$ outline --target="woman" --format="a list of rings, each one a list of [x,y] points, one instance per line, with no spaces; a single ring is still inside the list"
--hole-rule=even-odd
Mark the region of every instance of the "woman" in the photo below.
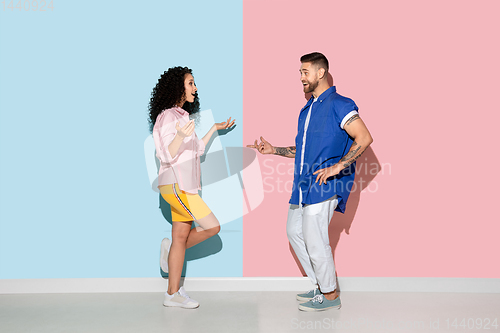
[[[156,155],[160,161],[158,184],[162,197],[171,205],[172,219],[172,242],[167,238],[162,241],[162,258],[168,258],[167,262],[162,262],[162,269],[169,274],[169,280],[168,289],[165,295],[164,305],[188,308],[197,308],[200,304],[189,297],[180,285],[180,281],[185,255],[185,250],[217,234],[220,230],[220,225],[217,219],[202,199],[198,194],[200,188],[200,156],[204,153],[205,148],[215,131],[229,128],[235,124],[230,117],[226,122],[214,124],[205,136],[200,141],[194,131],[196,125],[192,119],[199,110],[199,102],[196,87],[191,69],[184,67],[173,67],[162,74],[156,86],[153,90],[149,105],[150,128],[152,131],[156,149]],[[198,226],[192,229],[193,220],[197,222]]]

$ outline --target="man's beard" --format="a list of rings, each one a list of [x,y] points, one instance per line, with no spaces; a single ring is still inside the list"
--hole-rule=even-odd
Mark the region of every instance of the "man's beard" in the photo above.
[[[319,81],[314,81],[316,82],[306,82],[308,83],[308,87],[307,90],[304,90],[305,93],[310,93],[314,91],[317,87],[319,85]]]

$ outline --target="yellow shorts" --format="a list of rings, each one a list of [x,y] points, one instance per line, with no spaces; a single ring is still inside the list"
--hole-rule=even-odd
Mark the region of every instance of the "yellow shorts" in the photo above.
[[[162,185],[159,187],[162,197],[171,205],[172,221],[175,222],[181,222],[198,220],[208,215],[212,212],[206,204],[198,194],[191,194],[180,190],[177,183],[176,184]]]

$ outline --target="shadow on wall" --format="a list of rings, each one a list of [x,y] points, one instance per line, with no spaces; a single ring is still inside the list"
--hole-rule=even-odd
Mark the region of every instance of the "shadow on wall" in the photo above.
[[[186,250],[186,253],[182,271],[181,276],[185,277],[186,271],[186,266],[187,261],[197,260],[217,253],[221,251],[223,246],[220,236],[217,234],[211,237],[204,241]],[[171,210],[170,206],[163,198],[160,193],[159,198],[159,203],[162,214],[166,221],[171,224],[173,223],[172,221]],[[169,273],[165,273],[160,267],[160,272],[162,277],[167,278]],[[194,228],[194,222],[193,225]]]
[[[371,147],[368,147],[361,157],[356,163],[356,172],[355,183],[348,199],[345,212],[344,214],[336,211],[333,216],[329,226],[329,239],[334,259],[335,261],[335,251],[340,240],[342,232],[344,232],[348,235],[359,205],[361,192],[366,189],[381,170],[380,164],[374,152]],[[303,276],[307,276],[306,275],[302,267],[291,246],[289,245],[290,251]],[[338,269],[336,266],[336,270],[338,274]]]
[[[348,235],[359,205],[361,192],[370,185],[370,184],[376,176],[381,170],[380,164],[374,152],[369,146],[357,162],[356,169],[355,186],[349,197],[346,207],[345,213],[335,212],[329,226],[329,233],[330,245],[335,259],[335,251],[343,231]]]

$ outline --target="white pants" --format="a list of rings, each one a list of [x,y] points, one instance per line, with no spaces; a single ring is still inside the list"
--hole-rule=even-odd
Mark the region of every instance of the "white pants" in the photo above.
[[[336,278],[334,262],[329,240],[328,229],[329,224],[338,203],[337,197],[335,196],[330,199],[317,204],[305,205],[304,206],[291,204],[288,212],[287,227],[287,234],[289,241],[305,272],[313,284],[319,285],[321,292],[326,293],[336,290]]]

